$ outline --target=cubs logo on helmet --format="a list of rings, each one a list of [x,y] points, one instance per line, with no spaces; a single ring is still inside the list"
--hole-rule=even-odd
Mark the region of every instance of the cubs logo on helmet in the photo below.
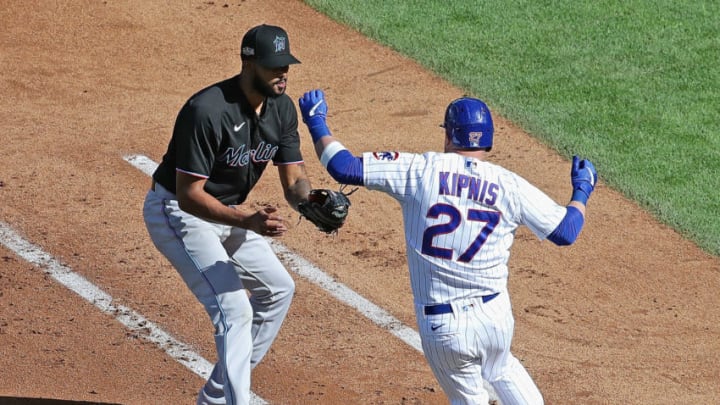
[[[468,134],[468,139],[469,143],[474,144],[480,143],[479,142],[482,137],[482,132],[471,132],[469,133]]]

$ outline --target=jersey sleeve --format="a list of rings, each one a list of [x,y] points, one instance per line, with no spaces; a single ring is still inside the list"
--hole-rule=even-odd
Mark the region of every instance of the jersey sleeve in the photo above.
[[[212,170],[212,164],[219,146],[219,122],[214,122],[212,117],[208,114],[206,110],[197,105],[191,99],[179,112],[174,129],[173,137],[176,144],[176,170],[201,177],[209,177]]]
[[[394,198],[400,201],[404,201],[407,197],[413,195],[417,188],[417,181],[422,178],[422,173],[418,172],[415,168],[421,165],[422,156],[416,154],[396,152],[367,152],[363,154],[363,176],[364,184],[368,189],[381,191],[390,195]]]
[[[277,152],[273,158],[273,164],[278,165],[283,165],[303,162],[303,158],[300,149],[300,137],[298,131],[298,121],[297,112],[289,96],[285,95],[278,98],[277,111],[281,125],[281,130],[280,139]]]
[[[557,203],[545,193],[520,176],[513,176],[517,185],[515,203],[517,221],[522,224],[528,227],[539,239],[544,240],[559,224],[565,215],[567,208]]]

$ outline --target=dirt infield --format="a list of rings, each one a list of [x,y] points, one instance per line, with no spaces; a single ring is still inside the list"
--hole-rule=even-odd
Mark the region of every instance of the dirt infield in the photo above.
[[[249,27],[265,22],[286,27],[296,56],[304,63],[291,67],[289,93],[294,99],[310,88],[323,87],[331,104],[331,128],[352,151],[385,150],[423,151],[442,148],[442,132],[438,127],[447,102],[463,93],[414,63],[329,20],[297,1],[39,1],[5,0],[0,11],[0,140],[0,220],[104,291],[118,303],[139,312],[213,362],[212,327],[204,311],[148,238],[140,213],[149,178],[122,159],[128,154],[143,154],[158,162],[163,155],[178,108],[198,88],[239,72],[239,39]],[[588,206],[588,222],[577,244],[565,249],[535,239],[527,229],[520,229],[512,253],[510,287],[517,327],[513,350],[533,376],[549,404],[720,404],[720,312],[717,295],[720,280],[720,259],[705,254],[601,183]],[[0,243],[0,403],[50,403],[38,399],[123,404],[192,404],[203,379],[52,279],[40,269]],[[442,404],[447,402],[420,353],[308,280],[295,274],[297,294],[279,338],[253,374],[253,391],[272,404]],[[293,228],[281,243],[414,329],[413,307],[406,266],[399,208],[389,197],[362,189],[354,194],[351,216],[338,237],[327,237],[299,219],[284,202],[275,168],[270,168],[250,197],[251,202],[278,204]],[[498,116],[496,142],[491,159],[522,175],[562,203],[569,198],[569,163]],[[335,186],[316,159],[302,128],[306,166],[315,186]]]

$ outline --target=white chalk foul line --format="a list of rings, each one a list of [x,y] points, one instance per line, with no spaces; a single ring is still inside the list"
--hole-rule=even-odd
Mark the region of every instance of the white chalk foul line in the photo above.
[[[289,251],[286,247],[274,240],[269,240],[273,249],[283,260],[290,269],[326,290],[335,298],[356,310],[382,328],[387,330],[410,346],[422,352],[421,340],[418,333],[403,324],[386,311],[339,282],[335,281],[329,276],[311,263]]]
[[[423,353],[420,336],[415,330],[405,325],[386,311],[360,295],[343,284],[338,282],[308,261],[294,253],[282,244],[271,238],[267,238],[276,254],[281,255],[284,262],[290,269],[329,292],[335,298],[356,310],[380,327],[388,331],[410,346]],[[123,158],[129,163],[146,174],[151,176],[158,164],[144,155],[127,155]],[[483,379],[483,385],[490,394],[490,399],[496,401],[500,405],[499,399],[491,385]]]
[[[7,224],[0,222],[0,242],[22,258],[42,269],[59,283],[77,294],[98,308],[103,312],[114,317],[129,329],[140,334],[145,338],[156,344],[178,361],[202,377],[208,379],[212,369],[212,364],[193,351],[185,344],[178,341],[140,314],[125,306],[113,303],[113,298],[80,275],[58,261],[45,252],[39,247],[25,240],[10,228]]]
[[[112,316],[127,328],[135,333],[140,337],[155,344],[171,357],[204,379],[208,379],[214,365],[194,351],[186,344],[179,341],[137,312],[125,306],[113,303],[113,298],[86,279],[58,261],[39,247],[29,242],[21,237],[5,223],[0,221],[0,243],[27,261],[42,269],[59,283],[75,293],[98,308],[103,312]],[[266,401],[251,392],[251,405],[267,405]]]

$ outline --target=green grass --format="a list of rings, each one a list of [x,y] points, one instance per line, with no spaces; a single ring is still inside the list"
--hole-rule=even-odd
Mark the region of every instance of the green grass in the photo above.
[[[496,114],[505,116],[566,157],[578,154],[593,160],[603,180],[710,253],[720,255],[720,70],[720,2],[693,0],[683,2],[639,0],[623,1],[452,1],[428,0],[396,1],[374,0],[305,0],[313,8],[414,59],[448,81],[487,102]]]

